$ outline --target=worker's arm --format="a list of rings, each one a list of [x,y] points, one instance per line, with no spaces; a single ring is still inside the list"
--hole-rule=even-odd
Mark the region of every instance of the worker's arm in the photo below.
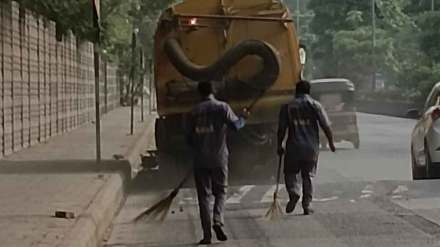
[[[230,106],[226,106],[226,120],[227,124],[229,127],[230,128],[237,131],[245,126],[245,118],[240,116],[239,118],[233,111]]]
[[[288,128],[287,105],[283,105],[285,106],[282,106],[279,115],[278,128],[277,139],[278,137],[277,148],[278,151],[277,151],[280,156],[284,154],[283,141],[284,141],[287,129]]]
[[[318,119],[319,124],[328,140],[329,146],[331,151],[334,152],[336,151],[335,144],[334,146],[333,134],[330,126],[331,124],[327,114],[323,107],[319,104],[317,105]]]

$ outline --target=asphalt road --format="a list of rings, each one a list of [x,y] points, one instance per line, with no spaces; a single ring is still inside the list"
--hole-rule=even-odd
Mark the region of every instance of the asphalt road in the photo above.
[[[415,122],[411,120],[363,114],[359,114],[359,124],[361,140],[361,149],[355,150],[347,143],[337,144],[338,150],[336,154],[323,151],[320,158],[318,175],[315,180],[316,190],[313,206],[317,212],[311,216],[302,216],[302,209],[298,206],[293,215],[285,215],[274,222],[263,217],[270,205],[274,188],[274,176],[276,164],[276,157],[254,165],[254,169],[248,171],[245,175],[232,175],[226,208],[225,229],[230,239],[227,243],[215,243],[215,246],[315,246],[319,247],[336,246],[412,246],[416,247],[429,246],[440,246],[440,194],[438,181],[422,181],[414,182],[410,180],[409,137]],[[159,171],[143,173],[134,181],[125,205],[116,219],[110,235],[104,246],[116,246],[138,247],[149,246],[195,246],[202,235],[198,215],[195,191],[190,187],[183,189],[176,199],[166,220],[162,223],[151,221],[144,221],[134,224],[131,220],[141,211],[155,202],[177,183],[179,177],[185,173],[185,165],[162,166]],[[181,164],[183,157],[174,157],[174,159],[161,160],[162,164],[168,163]],[[281,204],[285,205],[287,196],[285,189],[281,186]],[[247,156],[255,156],[251,152]]]

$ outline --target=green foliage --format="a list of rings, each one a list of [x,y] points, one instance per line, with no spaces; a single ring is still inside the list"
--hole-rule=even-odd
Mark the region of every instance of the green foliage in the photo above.
[[[393,43],[393,39],[387,36],[387,32],[382,29],[376,29],[376,35],[377,39],[376,44],[376,55],[375,57],[371,51],[372,47],[371,34],[372,30],[371,27],[365,26],[354,30],[340,31],[335,33],[333,41],[334,49],[335,49],[334,56],[337,57],[337,76],[348,77],[357,83],[362,82],[367,83],[372,81],[372,76],[374,69],[374,63],[373,58],[375,58],[377,67],[381,69],[377,70],[382,73],[396,70],[395,66],[396,62],[393,53],[394,48]],[[358,85],[360,88],[362,85]]]
[[[314,17],[310,24],[311,32],[316,35],[316,40],[311,44],[312,50],[312,57],[315,63],[314,65],[315,69],[314,71],[315,77],[320,77],[337,76],[337,69],[338,60],[334,53],[335,53],[334,43],[333,42],[336,32],[343,30],[353,30],[359,25],[364,25],[369,18],[368,7],[363,1],[345,0],[309,0],[308,8],[314,12]]]
[[[350,78],[363,88],[371,88],[372,77],[374,69],[373,60],[377,67],[376,72],[380,72],[385,78],[389,89],[398,88],[401,94],[412,98],[424,98],[434,84],[440,80],[440,23],[440,11],[431,11],[431,0],[376,0],[376,40],[373,54],[373,39],[371,1],[337,0],[310,0],[309,8],[316,13],[312,23],[312,32],[318,37],[313,45],[313,55],[317,68],[315,72],[315,77],[330,76],[338,76]]]
[[[91,39],[95,32],[92,21],[92,16],[91,1],[89,0],[66,1],[50,0],[39,1],[31,0],[17,0],[21,7],[31,10],[38,14],[46,17],[56,22],[57,26],[57,34],[59,38],[70,30],[80,39]]]
[[[101,27],[102,47],[109,59],[120,62],[123,72],[126,73],[131,65],[131,35],[135,27],[140,28],[139,39],[138,43],[142,44],[146,55],[151,57],[152,38],[155,27],[155,23],[160,12],[173,2],[172,0],[151,0],[147,1],[133,0],[122,1],[118,0],[101,0]],[[79,40],[88,40],[93,41],[95,38],[96,30],[93,24],[92,1],[88,0],[65,1],[53,0],[17,0],[22,8],[26,8],[57,23],[57,34],[60,40],[70,29]],[[9,2],[9,0],[0,0],[0,1]]]
[[[417,24],[420,26],[421,32],[419,35],[420,39],[420,47],[435,63],[440,63],[440,29],[439,31],[440,23],[440,11],[434,12],[425,12],[418,16],[417,20]]]
[[[389,30],[397,31],[402,28],[410,26],[414,27],[416,26],[412,18],[404,12],[404,7],[408,4],[406,0],[375,0],[381,15],[384,26]]]

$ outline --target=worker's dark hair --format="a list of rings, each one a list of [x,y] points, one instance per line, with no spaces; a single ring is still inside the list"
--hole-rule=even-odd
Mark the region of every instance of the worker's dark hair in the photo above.
[[[202,97],[206,97],[214,93],[214,88],[212,82],[208,81],[200,81],[198,85],[198,90],[200,94]]]
[[[303,80],[301,80],[297,83],[296,88],[296,95],[305,94],[310,94],[311,89],[311,85],[309,81]]]

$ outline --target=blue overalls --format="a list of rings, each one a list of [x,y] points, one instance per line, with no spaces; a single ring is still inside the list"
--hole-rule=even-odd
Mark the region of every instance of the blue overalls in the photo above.
[[[306,94],[296,96],[292,102],[282,106],[279,117],[278,138],[279,146],[282,143],[287,131],[286,152],[284,159],[284,169],[286,189],[288,191],[290,199],[294,201],[298,200],[300,196],[300,185],[297,176],[300,172],[303,183],[303,200],[302,202],[303,208],[308,208],[313,196],[313,188],[312,179],[316,173],[319,151],[319,125],[322,128],[329,128],[330,124],[329,120],[325,111],[319,102],[313,99]]]
[[[227,103],[216,100],[214,96],[210,95],[197,105],[193,109],[189,116],[187,128],[187,142],[191,146],[194,153],[194,175],[198,198],[201,221],[205,239],[211,239],[211,222],[210,218],[209,201],[211,192],[215,198],[213,213],[213,220],[215,225],[223,226],[224,222],[223,215],[224,204],[226,199],[226,194],[228,175],[228,164],[229,154],[226,139],[228,129],[238,130],[244,126],[245,122],[243,118],[237,117]]]

